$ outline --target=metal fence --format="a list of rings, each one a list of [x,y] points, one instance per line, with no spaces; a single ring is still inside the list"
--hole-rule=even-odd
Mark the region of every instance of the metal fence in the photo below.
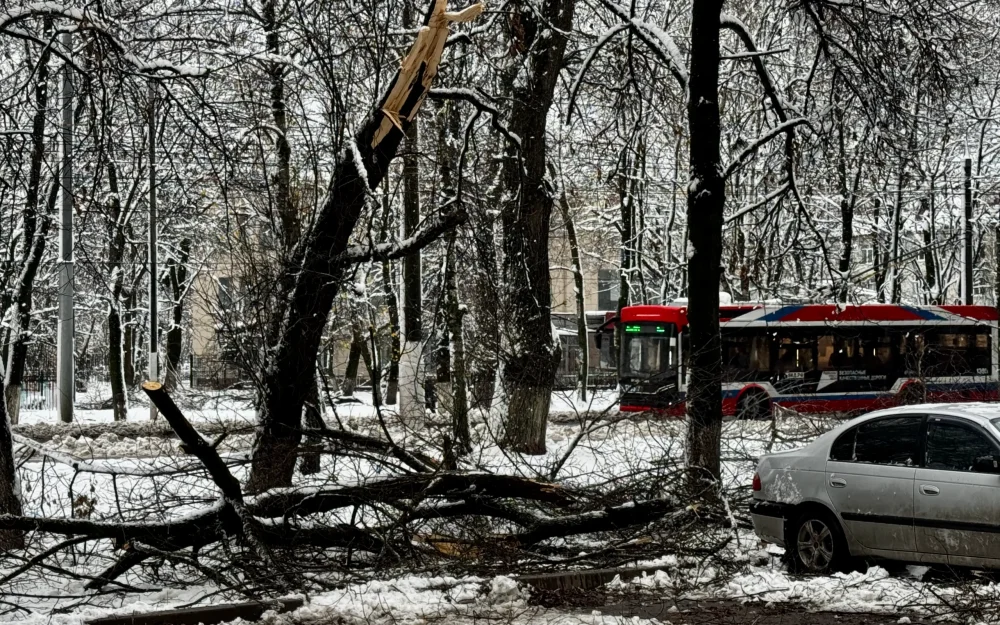
[[[191,389],[221,390],[240,386],[248,382],[250,378],[241,366],[230,360],[191,355],[189,359],[188,381]]]
[[[26,373],[22,380],[20,391],[20,410],[55,410],[58,405],[58,393],[55,374],[47,372],[36,372],[34,373]]]

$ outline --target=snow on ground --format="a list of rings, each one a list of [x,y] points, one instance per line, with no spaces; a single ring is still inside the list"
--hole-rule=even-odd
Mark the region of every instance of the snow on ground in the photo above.
[[[774,558],[766,564],[749,564],[733,576],[717,579],[715,570],[710,568],[696,572],[693,579],[691,569],[664,570],[627,580],[616,579],[607,585],[610,590],[629,597],[637,593],[658,598],[689,599],[725,599],[743,602],[782,603],[796,603],[815,611],[859,613],[912,614],[946,620],[965,620],[986,606],[996,606],[1000,600],[1000,585],[993,581],[969,581],[964,584],[923,581],[928,569],[920,566],[908,566],[904,572],[891,575],[885,568],[874,566],[862,571],[835,574],[831,576],[800,576],[791,574]]]
[[[209,506],[218,494],[194,459],[181,454],[175,439],[159,436],[121,437],[111,432],[92,438],[78,436],[64,425],[43,447],[89,461],[101,472],[77,474],[71,466],[35,459],[22,465],[22,479],[26,514],[71,516],[70,503],[79,493],[88,497],[89,519],[98,520],[119,515],[118,492],[127,502],[124,515],[141,518],[144,499],[170,496],[183,503],[163,514],[176,516]],[[895,612],[916,607],[940,615],[959,597],[959,589],[921,580],[918,575],[889,576],[885,569],[820,578],[801,578],[790,575],[774,554],[762,549],[752,533],[741,531],[726,557],[739,566],[734,575],[723,575],[703,562],[664,560],[664,571],[634,580],[616,580],[608,588],[622,592],[640,590],[671,598],[725,598],[743,601],[798,602],[823,610]],[[575,486],[612,484],[622,476],[650,470],[681,457],[686,426],[678,419],[640,420],[613,411],[607,397],[598,395],[592,406],[580,406],[570,393],[553,400],[553,407],[580,415],[578,419],[549,425],[546,455],[526,457],[504,453],[494,443],[495,415],[473,415],[475,447],[469,467],[537,476]],[[573,614],[526,606],[524,592],[515,590],[507,579],[448,579],[404,575],[313,596],[294,617],[298,623],[331,622],[334,617],[357,623],[423,622],[445,618],[465,622],[499,619],[513,623],[605,623],[616,619],[593,614]],[[158,590],[123,597],[105,596],[78,610],[68,607],[86,597],[82,581],[49,586],[36,578],[28,589],[35,597],[17,600],[35,611],[17,622],[73,625],[104,614],[164,609],[188,604],[209,595],[214,589]],[[723,428],[724,475],[729,489],[747,489],[757,457],[764,452],[799,446],[834,423],[830,420],[781,414],[775,423],[727,421]],[[186,401],[185,413],[197,425],[237,429],[221,447],[236,476],[245,478],[245,461],[252,438],[253,411],[246,399],[220,395]],[[380,435],[380,423],[368,397],[359,393],[359,402],[339,404],[325,415],[328,421],[365,434]],[[381,478],[381,469],[364,461],[324,458],[326,468],[342,485]],[[425,432],[405,431],[386,409],[384,415],[393,437],[434,452],[442,427],[432,422]],[[976,598],[1000,602],[1000,590],[993,583],[977,585]],[[110,410],[79,411],[79,418],[93,424],[110,421]],[[155,477],[140,474],[173,469],[179,473]],[[291,617],[275,616],[269,621],[277,625],[291,622]],[[148,411],[137,405],[138,421],[148,421]]]

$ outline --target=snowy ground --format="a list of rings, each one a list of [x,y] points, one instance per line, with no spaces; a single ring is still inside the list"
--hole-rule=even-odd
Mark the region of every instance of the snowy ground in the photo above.
[[[736,572],[723,574],[709,563],[666,558],[661,572],[634,580],[617,580],[607,586],[610,593],[640,593],[673,600],[712,597],[742,601],[803,603],[814,609],[894,613],[907,610],[920,614],[949,615],[958,602],[1000,603],[1000,589],[992,583],[978,583],[969,588],[923,580],[924,568],[890,576],[883,568],[873,568],[863,573],[804,579],[788,575],[774,549],[764,550],[752,533],[741,529],[730,543],[726,558],[737,565]],[[79,472],[63,463],[35,458],[23,463],[21,476],[27,515],[71,516],[71,509],[82,510],[92,520],[142,514],[143,500],[169,496],[182,503],[166,514],[177,515],[211,504],[217,493],[193,459],[180,453],[176,440],[159,436],[120,437],[110,432],[91,439],[75,435],[71,424],[44,444],[44,449],[89,463],[96,473]],[[565,396],[556,399],[552,408],[577,417],[550,424],[546,455],[529,457],[505,454],[493,442],[491,417],[474,415],[475,450],[468,462],[471,467],[536,476],[575,486],[613,483],[619,476],[647,471],[665,461],[681,459],[685,425],[679,420],[639,420],[621,418],[608,408],[614,399],[601,394],[591,406],[581,406]],[[276,624],[333,622],[333,618],[359,623],[504,620],[513,623],[604,623],[621,619],[583,611],[549,610],[527,605],[527,589],[519,589],[506,578],[439,578],[397,574],[387,581],[349,585],[339,590],[308,597],[309,604],[292,616],[274,616],[268,621]],[[0,622],[75,624],[101,615],[176,607],[198,601],[214,592],[210,586],[94,598],[83,590],[84,580],[50,586],[36,576],[15,602],[33,612],[0,616]],[[725,480],[732,497],[747,492],[756,457],[765,452],[798,446],[833,424],[830,419],[809,419],[792,415],[779,417],[773,430],[770,422],[726,422],[723,441]],[[187,400],[185,414],[200,427],[224,427],[235,431],[221,447],[239,477],[252,439],[252,409],[245,400],[221,395]],[[360,433],[378,434],[378,421],[367,396],[359,403],[340,404],[325,417]],[[362,462],[342,460],[334,469],[341,484],[379,478],[379,468]],[[408,432],[388,419],[393,437],[431,450],[437,430],[433,424],[423,433]],[[92,423],[110,422],[110,411],[90,410],[78,412],[81,421]],[[81,572],[94,572],[108,563],[82,558]],[[148,421],[148,410],[136,405],[136,421]],[[28,411],[22,423],[42,420]],[[148,477],[154,471],[167,471],[169,475]]]

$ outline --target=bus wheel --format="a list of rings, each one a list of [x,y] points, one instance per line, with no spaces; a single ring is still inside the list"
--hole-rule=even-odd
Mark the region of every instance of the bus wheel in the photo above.
[[[764,392],[760,390],[749,390],[743,394],[738,403],[737,410],[737,418],[744,420],[763,420],[769,418],[771,413],[771,404],[770,397]]]
[[[924,386],[919,383],[911,383],[904,387],[897,396],[897,405],[904,406],[920,404],[926,402],[926,396]]]

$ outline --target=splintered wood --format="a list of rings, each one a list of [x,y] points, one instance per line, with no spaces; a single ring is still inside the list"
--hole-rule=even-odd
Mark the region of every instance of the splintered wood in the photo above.
[[[382,107],[384,115],[381,124],[373,137],[371,146],[375,149],[394,126],[403,131],[402,120],[409,122],[414,119],[435,77],[447,38],[450,32],[449,24],[467,22],[473,20],[483,12],[483,3],[478,3],[456,12],[447,11],[447,0],[436,0],[427,25],[421,28],[413,45],[402,61],[399,73],[393,86]],[[415,89],[419,95],[417,99],[406,111],[404,108]]]

